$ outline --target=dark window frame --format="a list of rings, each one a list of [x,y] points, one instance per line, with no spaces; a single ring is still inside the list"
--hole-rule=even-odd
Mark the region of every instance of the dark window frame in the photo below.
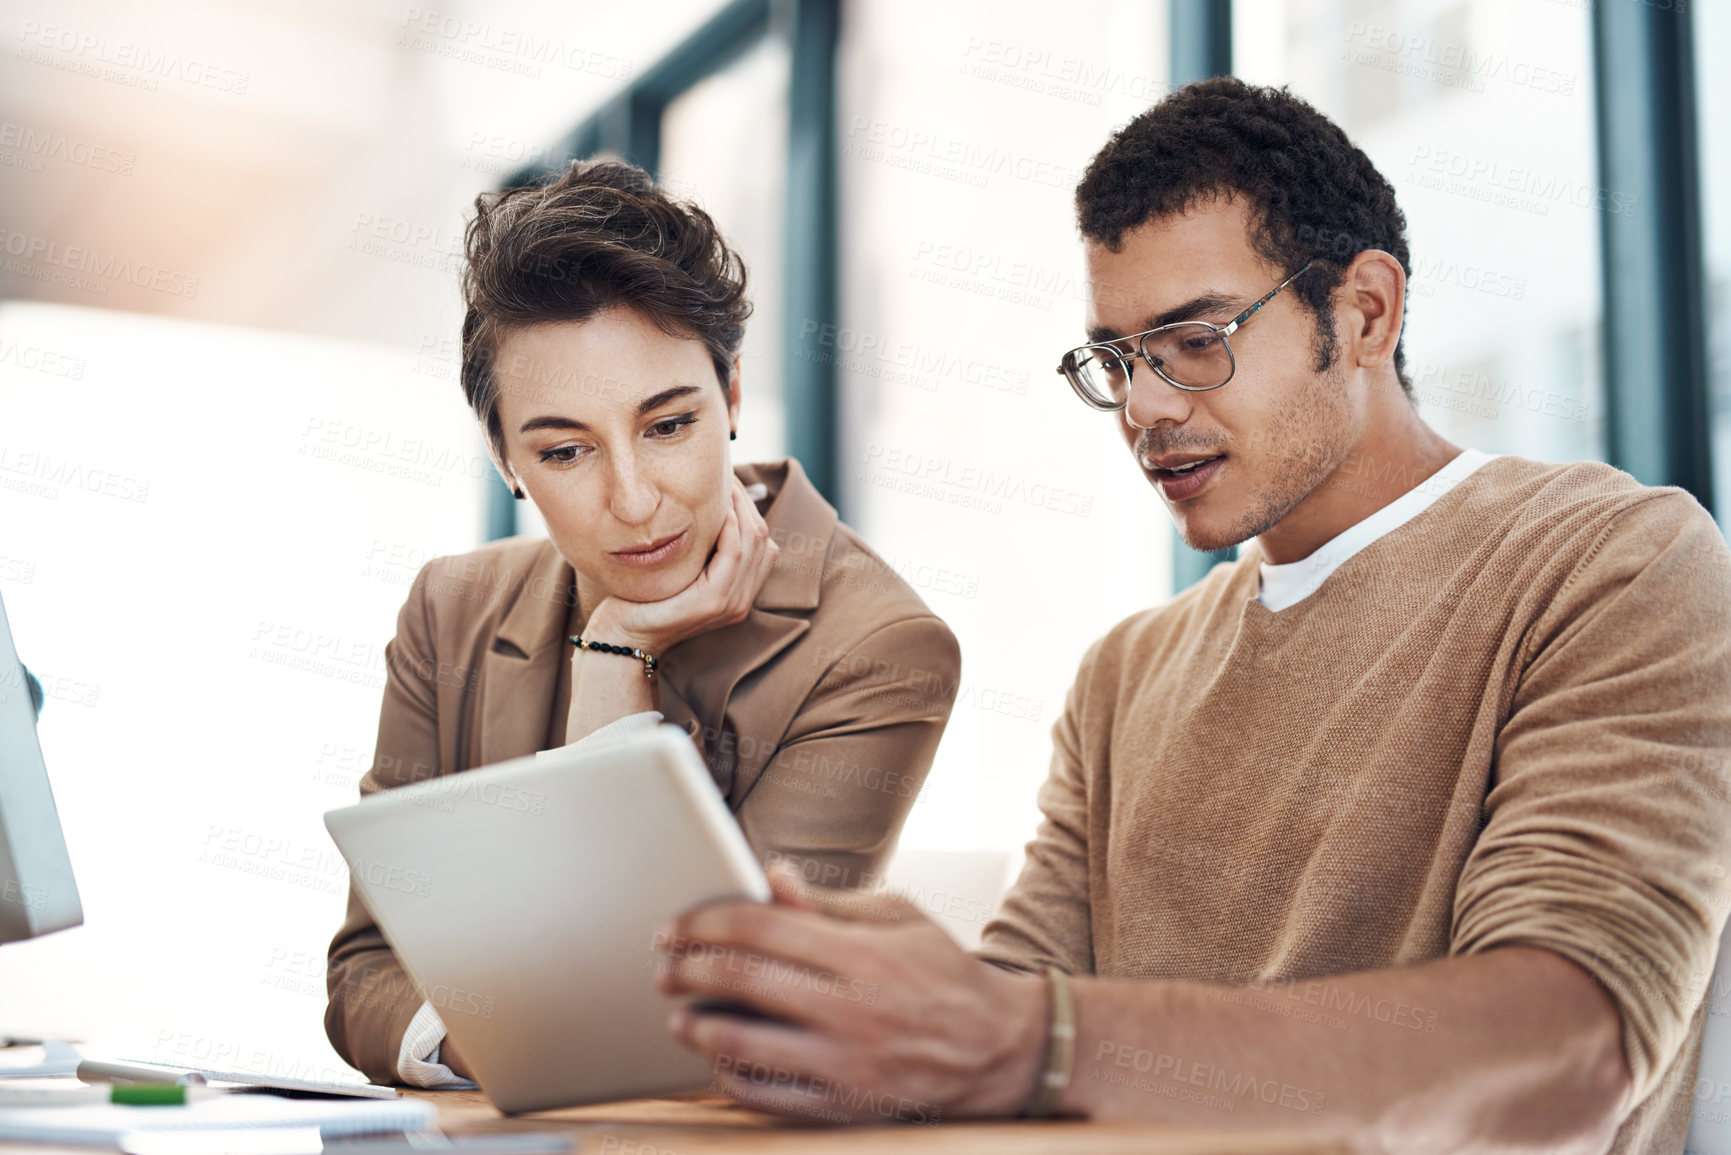
[[[1692,6],[1601,2],[1592,6],[1597,140],[1601,189],[1637,198],[1634,213],[1600,211],[1603,291],[1602,347],[1606,396],[1606,457],[1646,485],[1675,485],[1689,491],[1710,513],[1714,509],[1701,185]]]

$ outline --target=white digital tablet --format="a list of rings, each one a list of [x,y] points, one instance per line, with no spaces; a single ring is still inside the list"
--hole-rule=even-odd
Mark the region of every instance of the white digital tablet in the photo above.
[[[384,791],[324,816],[364,901],[405,968],[439,1014],[486,1096],[503,1112],[513,1113],[703,1088],[711,1082],[708,1061],[674,1042],[665,1027],[674,1005],[652,983],[663,958],[654,948],[653,933],[666,919],[696,905],[729,898],[770,899],[767,880],[687,735],[676,727],[665,727],[586,750],[563,749]]]

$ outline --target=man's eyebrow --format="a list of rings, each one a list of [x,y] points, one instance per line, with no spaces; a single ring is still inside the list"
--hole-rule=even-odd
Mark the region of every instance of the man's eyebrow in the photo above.
[[[641,417],[670,402],[701,391],[699,386],[687,384],[666,389],[643,400],[636,408],[636,415]],[[521,425],[519,433],[526,433],[533,430],[546,429],[589,431],[589,426],[582,422],[560,416],[545,415],[532,418]]]
[[[1142,332],[1178,322],[1196,319],[1199,315],[1231,311],[1235,313],[1242,308],[1239,297],[1219,292],[1208,292],[1157,315],[1145,318],[1134,332]],[[1107,342],[1117,340],[1126,335],[1109,327],[1097,327],[1089,330],[1087,335],[1090,342]]]

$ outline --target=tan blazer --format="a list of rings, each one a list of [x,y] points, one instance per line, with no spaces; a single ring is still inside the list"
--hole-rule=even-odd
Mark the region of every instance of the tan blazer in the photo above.
[[[736,467],[740,480],[768,487],[758,506],[783,552],[744,623],[694,637],[661,655],[659,709],[692,735],[719,789],[760,858],[794,860],[808,879],[836,887],[866,884],[884,863],[930,767],[959,685],[960,651],[949,627],[844,524],[793,460]],[[387,677],[374,762],[359,786],[362,795],[442,774],[488,765],[562,744],[570,693],[568,637],[576,622],[574,571],[547,539],[513,538],[426,564],[414,582],[386,653]],[[394,1082],[402,1036],[423,999],[351,887],[346,920],[328,948],[326,1032],[339,1055],[375,1081]]]

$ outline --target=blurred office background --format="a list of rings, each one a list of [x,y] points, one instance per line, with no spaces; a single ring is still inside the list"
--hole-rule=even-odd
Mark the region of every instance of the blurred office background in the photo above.
[[[321,1076],[343,1069],[322,1038],[323,949],[340,916],[347,878],[319,816],[350,801],[371,757],[386,640],[420,563],[538,523],[502,492],[456,384],[460,235],[475,194],[601,148],[628,155],[710,209],[749,262],[757,310],[747,341],[741,460],[798,453],[840,508],[961,636],[965,682],[936,766],[904,833],[901,871],[962,938],[974,935],[1033,828],[1052,724],[1082,649],[1119,618],[1168,598],[1211,562],[1176,545],[1168,517],[1103,416],[1082,408],[1052,369],[1082,332],[1081,260],[1070,208],[1074,180],[1108,133],[1181,81],[1223,71],[1290,86],[1340,121],[1395,184],[1411,226],[1409,358],[1426,418],[1456,443],[1552,461],[1608,459],[1650,483],[1686,484],[1724,523],[1731,496],[1731,81],[1705,63],[1731,42],[1727,5],[1577,0],[1087,0],[1072,3],[779,0],[620,0],[253,3],[0,0],[0,583],[21,653],[49,691],[40,733],[85,902],[86,927],[0,950],[0,1030],[111,1038],[143,1058]]]

